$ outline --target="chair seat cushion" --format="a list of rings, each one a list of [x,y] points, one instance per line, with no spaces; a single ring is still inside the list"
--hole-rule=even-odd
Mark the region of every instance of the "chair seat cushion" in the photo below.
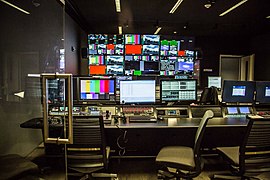
[[[188,147],[178,146],[169,146],[161,149],[161,150],[157,156],[156,159],[157,164],[163,165],[167,167],[170,167],[185,170],[190,171],[195,169],[194,153],[192,148]]]
[[[34,163],[18,155],[14,154],[10,154],[8,155],[4,155],[0,156],[0,179],[14,179],[20,177],[24,174],[24,175],[27,173],[38,173],[39,171],[38,166]]]
[[[235,147],[221,147],[217,148],[218,151],[233,164],[237,166],[239,166],[239,146]]]

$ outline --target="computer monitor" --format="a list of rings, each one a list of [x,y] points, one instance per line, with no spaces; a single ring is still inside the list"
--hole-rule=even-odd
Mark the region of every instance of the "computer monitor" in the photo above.
[[[222,84],[221,77],[219,76],[208,76],[208,86],[209,88],[213,86],[219,89],[221,89],[221,82]]]
[[[160,96],[161,102],[174,102],[187,103],[197,101],[197,80],[195,79],[163,79],[161,80],[160,81]]]
[[[257,81],[256,84],[256,89],[255,102],[258,104],[270,104],[270,81]]]
[[[231,103],[252,103],[254,100],[255,82],[249,81],[238,81],[228,80],[224,80],[223,86],[222,97],[222,102]]]
[[[159,45],[160,41],[160,35],[142,35],[142,44],[147,45]]]
[[[115,101],[115,92],[116,82],[115,78],[104,78],[84,77],[80,77],[78,81],[78,85],[79,89],[78,94],[78,98],[80,102],[84,101],[85,102],[98,102],[103,101],[101,102],[109,101],[107,102]]]
[[[120,81],[128,81],[132,80],[132,76],[116,76],[116,88],[119,89],[120,87]]]
[[[156,88],[155,90],[156,85],[155,80],[133,80],[131,81],[120,81],[120,103],[123,104],[142,104],[155,103]]]

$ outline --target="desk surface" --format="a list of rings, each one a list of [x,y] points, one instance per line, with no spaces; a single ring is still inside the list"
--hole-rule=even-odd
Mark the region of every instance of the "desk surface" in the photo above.
[[[187,128],[191,128],[198,127],[201,118],[168,118],[170,119],[163,120],[159,120],[156,122],[150,122],[144,123],[145,122],[126,123],[112,124],[110,125],[106,124],[104,128],[117,128],[117,126],[121,128]],[[209,120],[207,127],[225,127],[246,126],[248,122],[248,120],[244,117],[230,117],[228,118],[214,118]],[[33,118],[19,125],[23,128],[42,129],[43,127],[43,119],[41,118]],[[50,125],[53,127],[62,127],[62,125]]]

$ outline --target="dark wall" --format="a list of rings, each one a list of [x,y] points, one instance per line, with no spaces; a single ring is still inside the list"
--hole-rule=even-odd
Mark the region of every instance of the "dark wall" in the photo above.
[[[71,73],[75,75],[76,75],[80,74],[80,70],[81,52],[81,46],[86,46],[87,45],[83,45],[87,42],[87,35],[79,26],[70,16],[66,14],[65,17],[65,57],[66,67],[65,72],[67,73]]]
[[[201,68],[201,78],[200,76],[201,82],[201,87],[206,87],[207,85],[207,77],[211,75],[214,76],[218,76],[219,74],[219,62],[220,56],[221,54],[232,55],[249,55],[250,53],[249,46],[250,42],[250,38],[248,37],[230,37],[232,36],[224,37],[212,37],[206,36],[208,37],[196,37],[196,43],[195,48],[200,49],[202,53],[201,58],[200,66]],[[212,69],[212,72],[206,72],[202,71],[205,69]]]
[[[251,50],[250,52],[255,54],[254,76],[254,80],[258,80],[270,81],[270,75],[269,71],[270,69],[270,33],[262,35],[260,35],[252,38],[251,40],[250,47],[251,45]]]

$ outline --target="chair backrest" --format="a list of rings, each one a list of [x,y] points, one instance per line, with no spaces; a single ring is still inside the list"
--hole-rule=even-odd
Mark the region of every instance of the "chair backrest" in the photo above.
[[[200,100],[200,104],[218,105],[219,104],[218,95],[218,91],[216,87],[212,86],[211,87],[207,88],[209,87],[204,88],[204,89],[201,95]]]
[[[87,151],[91,151],[92,148],[94,150],[100,153],[98,153],[103,160],[103,162],[106,169],[107,164],[106,151],[106,146],[104,130],[104,126],[103,117],[101,116],[87,116],[85,117],[74,117],[73,122],[73,144],[71,144],[67,145],[68,159],[72,156],[74,160],[75,158],[77,153],[75,152],[76,150],[77,149],[83,153],[87,154]]]
[[[202,168],[200,166],[201,163],[200,158],[200,154],[201,142],[203,138],[204,133],[206,128],[207,123],[209,119],[213,118],[214,114],[212,110],[207,110],[204,115],[200,122],[200,123],[195,136],[194,150],[194,154],[196,169],[198,168]]]
[[[240,168],[239,170],[241,174],[247,173],[268,172],[270,172],[270,118],[265,118],[261,119],[249,119],[249,123],[248,124],[246,133],[242,144],[240,147],[240,153],[239,151],[240,156],[239,160]]]

